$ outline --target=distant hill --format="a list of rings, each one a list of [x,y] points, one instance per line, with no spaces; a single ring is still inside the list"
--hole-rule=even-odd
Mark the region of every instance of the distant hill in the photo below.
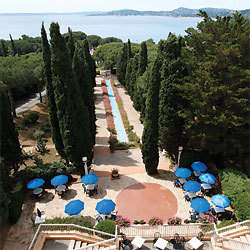
[[[175,9],[171,11],[140,11],[128,9],[109,11],[111,12],[106,12],[98,14],[97,15],[107,16],[111,16],[115,15],[120,16],[161,16],[180,17],[195,17],[199,14],[199,10],[206,11],[206,12],[210,17],[223,16],[231,15],[233,13],[237,11],[235,10],[226,9],[218,8],[211,8],[191,9],[186,8],[180,7],[182,8]],[[240,12],[244,15],[249,15],[249,10],[241,10],[243,11],[238,11]]]
[[[241,14],[249,19],[250,19],[250,9],[245,9],[247,10],[241,10],[240,12]]]

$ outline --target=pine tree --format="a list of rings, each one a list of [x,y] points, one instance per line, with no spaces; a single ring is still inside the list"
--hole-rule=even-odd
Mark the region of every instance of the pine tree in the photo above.
[[[79,42],[80,43],[77,43],[73,59],[73,69],[76,76],[76,79],[80,89],[81,97],[85,104],[88,109],[89,116],[90,122],[90,126],[89,130],[91,131],[93,147],[95,143],[96,128],[95,121],[96,120],[95,111],[94,101],[92,87],[92,83],[90,77],[88,73],[87,64],[85,56],[84,48],[83,44]]]
[[[146,69],[148,64],[147,51],[147,47],[146,42],[142,42],[141,44],[141,48],[139,54],[139,59],[138,72],[139,76],[143,75],[143,73],[144,73]]]
[[[153,66],[151,76],[151,80],[148,86],[148,90],[146,102],[146,109],[145,114],[144,127],[142,139],[142,153],[143,161],[145,165],[146,172],[151,175],[152,174],[156,174],[159,160],[158,145],[158,116],[159,96],[160,80],[159,71],[160,67],[160,63],[157,58]]]
[[[47,37],[46,31],[44,27],[44,24],[42,23],[41,33],[43,49],[44,70],[45,74],[46,92],[47,96],[49,113],[52,132],[52,138],[55,145],[57,151],[60,156],[65,159],[67,158],[65,153],[64,151],[64,147],[61,132],[60,134],[59,122],[57,116],[57,109],[55,101],[54,90],[52,83],[51,61],[51,55],[50,46],[48,42]]]
[[[11,34],[9,34],[11,42],[12,55],[15,56],[17,54],[17,50],[14,42],[12,38]]]
[[[78,169],[83,170],[82,163],[82,157],[85,156],[91,161],[93,156],[92,153],[92,144],[93,146],[90,130],[89,117],[88,110],[81,97],[79,86],[76,82],[73,72],[69,53],[64,38],[61,36],[58,23],[51,23],[50,29],[51,45],[51,58],[52,82],[57,110],[57,115],[61,134],[63,139],[64,151],[67,157]]]
[[[69,27],[68,30],[69,38],[68,36],[67,46],[68,48],[70,53],[71,59],[73,59],[75,47],[73,38],[72,31]]]
[[[18,138],[18,134],[15,128],[15,124],[14,124],[12,115],[11,114],[11,110],[8,96],[7,91],[7,87],[0,80],[0,115],[1,119],[0,126],[0,135],[1,133],[0,140],[0,150],[1,156],[4,162],[4,165],[8,168],[7,170],[7,174],[13,168],[16,173],[18,170],[18,164],[21,159],[21,155],[22,155]]]
[[[159,97],[159,140],[162,148],[166,149],[169,154],[174,158],[174,154],[176,157],[178,146],[183,145],[184,142],[182,138],[183,134],[184,119],[177,114],[184,108],[184,101],[182,100],[180,92],[177,87],[178,85],[182,84],[183,78],[188,73],[182,59],[181,51],[182,45],[182,38],[174,35],[170,33],[168,37],[167,41],[161,41],[159,47],[162,49],[161,54],[161,60],[162,64],[161,69],[161,74],[162,78]]]
[[[96,78],[96,67],[95,62],[91,55],[90,56],[89,48],[89,44],[86,38],[84,41],[84,43],[85,59],[87,63],[87,67],[90,77],[92,85],[92,87],[93,89],[96,85],[95,76]]]
[[[2,56],[6,57],[8,53],[7,49],[5,45],[5,42],[2,38],[1,41],[1,46]]]

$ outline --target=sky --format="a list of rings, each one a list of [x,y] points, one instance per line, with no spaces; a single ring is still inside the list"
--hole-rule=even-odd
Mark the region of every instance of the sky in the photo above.
[[[212,7],[217,8],[224,8],[236,10],[249,9],[250,7],[250,0],[124,0],[57,0],[9,0],[5,1],[1,1],[0,13],[23,13],[60,12],[74,12],[97,11],[107,11],[124,9],[147,10],[171,10],[175,9],[179,7],[194,8]]]

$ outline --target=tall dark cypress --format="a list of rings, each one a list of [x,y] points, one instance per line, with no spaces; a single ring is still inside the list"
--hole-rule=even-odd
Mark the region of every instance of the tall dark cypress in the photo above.
[[[145,41],[141,43],[141,48],[139,54],[139,59],[138,72],[139,76],[143,75],[143,74],[145,71],[147,67],[148,63],[147,50],[147,46]]]
[[[120,82],[120,83],[125,85],[126,84],[125,81],[125,77],[127,65],[127,58],[128,54],[127,49],[127,43],[124,43],[123,46],[121,53],[120,52],[118,61],[117,70],[117,77]]]
[[[181,37],[177,37],[173,34],[170,33],[167,40],[160,43],[160,47],[163,49],[162,53],[162,60],[161,74],[162,78],[159,96],[159,140],[162,147],[172,156],[177,155],[177,149],[179,145],[184,145],[183,133],[184,119],[177,114],[185,108],[184,102],[180,93],[178,89],[178,85],[182,85],[184,76],[187,75],[187,70],[182,58],[181,52],[182,44],[183,43]]]
[[[6,46],[5,47],[5,42],[2,38],[1,41],[1,46],[2,56],[6,57],[8,52]]]
[[[43,52],[44,68],[45,75],[46,91],[47,96],[49,113],[51,126],[52,130],[52,138],[58,153],[62,158],[66,159],[66,155],[65,155],[63,142],[59,127],[59,122],[57,116],[57,109],[55,101],[54,90],[52,83],[51,61],[51,55],[50,46],[47,37],[46,31],[44,27],[44,24],[42,23],[41,33],[42,39]]]
[[[132,56],[131,44],[130,39],[128,39],[127,46],[127,60],[129,60]]]
[[[14,57],[17,53],[17,49],[13,40],[11,34],[9,34],[11,43],[12,54]]]
[[[144,127],[142,139],[142,153],[143,161],[145,165],[146,172],[151,175],[152,174],[156,174],[159,161],[158,144],[158,116],[159,96],[160,78],[159,74],[160,64],[158,57],[153,66],[151,76],[151,81],[149,82],[146,103],[146,109],[145,114]]]
[[[68,30],[69,37],[67,42],[67,46],[68,48],[70,53],[71,59],[73,59],[74,53],[75,48],[74,41],[72,33],[72,31],[69,27]]]
[[[84,155],[91,161],[93,156],[92,151],[92,144],[93,146],[90,130],[88,110],[81,97],[79,86],[76,82],[73,72],[70,56],[65,41],[60,32],[58,23],[51,23],[50,29],[51,45],[51,59],[52,79],[52,83],[54,90],[55,99],[57,110],[57,115],[61,134],[63,139],[64,151],[67,157],[79,170],[83,171],[82,158]]]
[[[18,164],[21,158],[22,152],[21,154],[20,144],[18,138],[18,134],[15,128],[15,124],[14,124],[12,115],[11,114],[11,110],[8,96],[7,91],[7,87],[0,80],[0,115],[1,119],[0,126],[0,149],[1,157],[3,158],[4,164],[8,169],[4,172],[10,173],[9,172],[12,168],[16,173],[18,169]]]
[[[95,121],[96,119],[95,112],[94,97],[93,99],[92,82],[90,76],[88,73],[87,65],[83,43],[79,42],[80,43],[77,43],[72,63],[74,72],[76,77],[76,80],[79,86],[82,100],[83,100],[88,110],[90,122],[90,129],[92,137],[92,141],[93,145],[92,144],[93,147],[95,143],[96,127]]]
[[[90,56],[89,48],[89,44],[86,38],[84,41],[84,45],[85,59],[87,63],[87,67],[89,72],[92,85],[92,87],[95,87],[96,85],[95,79],[96,75],[96,67],[95,62],[91,55]]]

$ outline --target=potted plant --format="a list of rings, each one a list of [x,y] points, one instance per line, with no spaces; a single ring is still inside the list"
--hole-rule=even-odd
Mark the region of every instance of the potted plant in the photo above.
[[[163,225],[163,220],[157,217],[153,217],[149,220],[148,224],[153,226],[158,225]]]
[[[112,170],[111,174],[113,178],[115,178],[119,177],[119,173],[118,169],[114,169],[116,168],[112,169]]]

